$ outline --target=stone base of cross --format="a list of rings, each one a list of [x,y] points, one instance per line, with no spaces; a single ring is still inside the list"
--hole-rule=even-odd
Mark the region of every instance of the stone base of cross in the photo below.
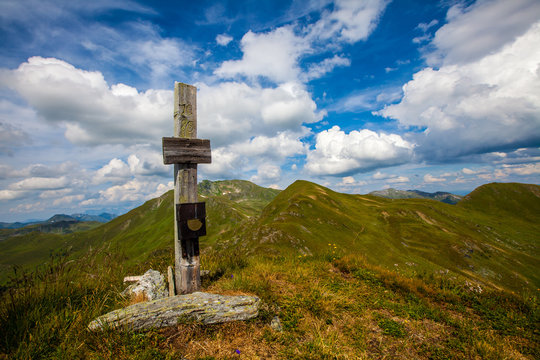
[[[197,163],[211,163],[211,149],[209,140],[197,139],[197,120],[196,87],[182,83],[175,82],[174,101],[174,137],[163,137],[163,154],[164,164],[174,164],[174,200],[175,204],[174,219],[175,253],[175,282],[176,294],[188,294],[200,290],[199,236],[204,236],[206,232],[205,215],[205,202],[198,202],[197,179]]]

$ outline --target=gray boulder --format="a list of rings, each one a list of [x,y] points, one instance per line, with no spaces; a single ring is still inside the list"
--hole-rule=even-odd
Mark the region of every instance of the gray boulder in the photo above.
[[[259,297],[249,296],[230,296],[198,292],[190,294],[173,296],[146,302],[134,304],[122,309],[115,310],[97,318],[88,325],[89,330],[96,331],[107,328],[112,329],[126,329],[135,330],[173,326],[183,322],[209,324],[251,319],[257,316],[260,302]]]
[[[168,297],[168,287],[163,275],[159,272],[155,270],[150,269],[144,274],[140,278],[136,283],[129,286],[121,293],[124,295],[134,297],[140,296],[142,293],[147,300],[155,300],[163,298]]]

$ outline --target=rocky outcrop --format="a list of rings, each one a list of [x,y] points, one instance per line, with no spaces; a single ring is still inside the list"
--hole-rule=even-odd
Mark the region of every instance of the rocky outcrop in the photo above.
[[[219,323],[240,320],[246,320],[257,316],[260,302],[259,298],[252,296],[230,296],[198,292],[190,294],[173,296],[146,302],[134,304],[122,309],[116,310],[97,318],[88,325],[89,330],[95,331],[105,329],[124,329],[135,330],[173,326],[185,322],[192,322],[206,324]]]
[[[138,279],[137,283],[129,286],[121,294],[133,297],[137,297],[142,295],[145,299],[150,300],[155,300],[167,297],[168,295],[167,283],[166,283],[163,275],[159,272],[155,270],[150,269]]]

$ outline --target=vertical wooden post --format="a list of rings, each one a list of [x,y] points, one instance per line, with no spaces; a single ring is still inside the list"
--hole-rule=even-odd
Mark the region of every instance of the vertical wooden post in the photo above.
[[[169,296],[174,296],[176,295],[174,279],[174,275],[173,268],[170,266],[168,266],[168,278],[169,292]]]
[[[186,239],[184,243],[186,247],[185,251],[186,257],[182,257],[182,240],[178,230],[177,212],[175,211],[174,231],[175,237],[175,285],[177,294],[185,294],[194,292],[200,290],[200,261],[198,251],[198,238],[192,239]],[[174,99],[174,137],[195,139],[197,135],[197,118],[196,87],[183,83],[175,82]],[[177,204],[197,202],[198,198],[197,183],[197,164],[174,164],[174,176],[175,186],[174,191],[175,209]]]

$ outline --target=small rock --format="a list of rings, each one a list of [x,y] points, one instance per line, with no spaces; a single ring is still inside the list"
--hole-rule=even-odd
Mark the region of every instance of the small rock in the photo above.
[[[124,295],[133,297],[137,297],[143,295],[148,300],[154,300],[163,298],[168,296],[167,284],[164,279],[164,276],[159,272],[155,270],[149,269],[145,274],[141,276],[140,280],[136,283],[127,287],[122,293]]]
[[[208,276],[210,274],[210,270],[200,270],[200,275],[201,277],[206,276]]]
[[[270,325],[273,330],[278,332],[282,332],[282,325],[280,320],[278,316],[275,316],[272,320]]]

